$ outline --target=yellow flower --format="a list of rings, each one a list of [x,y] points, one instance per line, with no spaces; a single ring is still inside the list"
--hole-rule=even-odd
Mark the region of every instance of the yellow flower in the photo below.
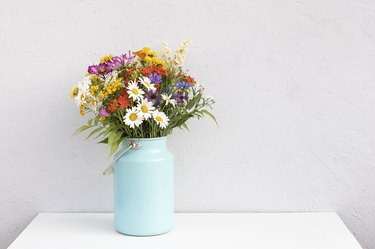
[[[157,52],[153,51],[154,52],[150,51],[148,54],[148,56],[152,58],[157,57]]]
[[[91,86],[90,90],[90,94],[92,95],[96,94],[95,93],[99,88],[99,86],[97,85],[95,86]]]
[[[99,79],[99,76],[97,75],[92,75],[90,79],[93,81],[95,81]]]
[[[166,66],[166,62],[163,60],[157,57],[158,56],[157,52],[153,51],[152,52],[150,47],[144,47],[144,48],[138,51],[132,53],[135,54],[138,58],[138,60],[145,63],[149,65],[157,66],[158,67],[162,67],[164,70]]]
[[[80,115],[83,116],[85,115],[84,109],[85,107],[86,106],[82,105],[80,107]]]
[[[99,99],[102,100],[104,99],[105,95],[103,92],[100,92],[98,95]]]
[[[78,86],[74,86],[70,94],[70,98],[73,99],[76,95],[77,97],[78,91]]]
[[[155,66],[160,67],[164,69],[165,69],[166,65],[165,61],[161,59],[157,58],[155,58],[152,60],[152,64]]]
[[[113,57],[113,55],[111,54],[109,54],[104,56],[100,59],[100,63],[104,63],[112,59]]]
[[[150,47],[144,47],[144,48],[138,51],[132,53],[135,54],[137,57],[138,55],[138,60],[148,62],[154,58],[158,57],[157,56],[157,52],[153,51],[152,52]]]
[[[117,91],[121,88],[122,84],[122,78],[119,78],[114,81],[109,83],[104,87],[103,91],[103,95],[106,96],[113,93]],[[99,97],[100,99],[100,96]]]
[[[140,60],[142,60],[150,53],[151,49],[150,47],[144,47],[144,48],[138,51],[132,53],[137,56],[138,56]]]
[[[152,57],[148,56],[147,56],[141,61],[143,61],[147,63],[152,63],[152,59],[153,61]]]

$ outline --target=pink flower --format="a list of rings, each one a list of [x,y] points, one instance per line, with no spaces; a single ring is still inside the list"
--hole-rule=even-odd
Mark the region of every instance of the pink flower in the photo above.
[[[93,65],[88,67],[88,73],[93,74],[99,75],[98,74],[104,75],[112,71],[113,70],[109,68],[107,64],[108,63],[101,63],[98,65]]]
[[[109,113],[107,112],[106,107],[103,107],[100,111],[100,116],[105,117],[109,116]]]

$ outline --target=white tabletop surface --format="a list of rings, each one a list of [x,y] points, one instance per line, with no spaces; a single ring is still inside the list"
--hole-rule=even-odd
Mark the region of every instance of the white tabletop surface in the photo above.
[[[336,213],[200,213],[179,213],[175,215],[175,227],[170,233],[158,236],[148,237],[133,237],[120,234],[113,229],[113,214],[105,213],[40,213],[12,244],[8,249],[123,249],[127,248],[134,249],[186,249],[209,248],[219,249],[223,248],[234,249],[248,248],[255,249],[360,249],[360,246]]]

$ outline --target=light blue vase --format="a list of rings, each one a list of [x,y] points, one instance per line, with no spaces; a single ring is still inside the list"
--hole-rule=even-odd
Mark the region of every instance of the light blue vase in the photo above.
[[[115,217],[115,227],[118,232],[128,235],[137,236],[149,236],[163,234],[171,230],[173,224],[174,204],[174,163],[173,154],[168,150],[165,137],[160,138],[142,139],[125,139],[122,143],[121,148],[115,157],[121,154],[126,148],[129,142],[136,142],[142,146],[137,150],[129,149],[116,163],[114,169]]]

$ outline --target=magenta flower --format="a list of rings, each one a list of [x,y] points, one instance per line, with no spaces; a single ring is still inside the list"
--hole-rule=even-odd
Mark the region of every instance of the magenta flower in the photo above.
[[[101,63],[98,65],[92,65],[88,67],[88,73],[92,74],[101,75],[105,75],[112,71],[117,69],[125,65],[133,62],[136,56],[132,56],[131,51],[129,51],[128,54],[124,54],[120,56],[114,56],[112,59],[105,63]]]
[[[128,54],[125,54],[121,55],[121,57],[124,61],[124,64],[128,64],[133,62],[136,56],[131,54],[131,52],[129,49]]]
[[[99,69],[97,65],[92,65],[88,67],[88,73],[91,74],[99,74]]]
[[[105,117],[109,116],[109,113],[107,112],[106,107],[103,107],[100,111],[100,116]]]
[[[93,65],[88,67],[88,73],[92,74],[96,74],[96,75],[100,74],[103,75],[107,74],[113,70],[114,69],[109,68],[107,63],[101,63],[98,65]]]
[[[107,62],[108,64],[108,68],[111,70],[115,70],[128,64],[134,61],[135,56],[131,56],[131,52],[129,50],[128,54],[124,54],[120,56],[114,56],[111,60]]]
[[[110,70],[115,70],[123,66],[124,66],[124,61],[121,57],[117,56],[113,57],[109,62],[108,60],[108,68],[112,69]]]

